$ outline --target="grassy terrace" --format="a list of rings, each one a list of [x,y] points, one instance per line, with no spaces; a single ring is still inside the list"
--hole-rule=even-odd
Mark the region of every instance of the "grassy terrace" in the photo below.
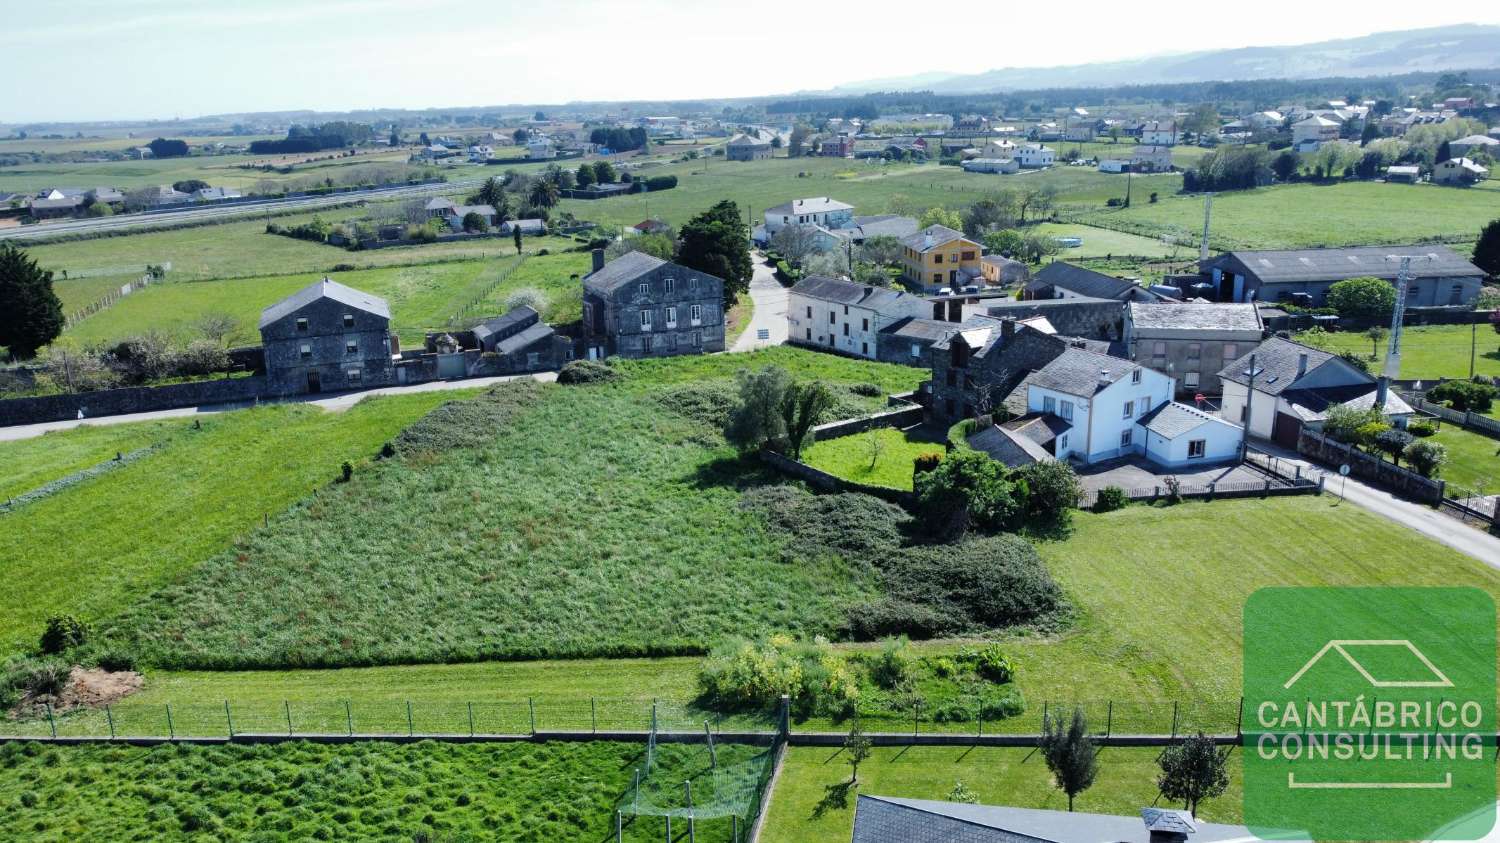
[[[1246,248],[1283,248],[1405,242],[1438,238],[1471,238],[1487,220],[1500,216],[1500,185],[1492,181],[1467,189],[1428,185],[1406,185],[1371,182],[1283,185],[1217,194],[1214,201],[1211,243],[1217,249]],[[1204,205],[1200,197],[1176,195],[1163,190],[1159,203],[1134,201],[1129,209],[1096,207],[1081,209],[1078,221],[1152,237],[1168,233],[1189,234],[1201,231]],[[1139,178],[1133,189],[1139,197],[1157,188],[1144,188]]]
[[[472,303],[480,303],[473,316],[502,312],[506,296],[527,286],[541,290],[552,302],[543,316],[548,322],[564,322],[579,317],[579,286],[570,276],[588,272],[589,255],[576,252],[525,256],[524,262],[512,254],[485,260],[464,260],[336,273],[339,282],[386,298],[392,307],[394,325],[404,344],[420,343],[425,331],[445,327],[450,317]],[[235,343],[258,343],[256,327],[261,309],[324,276],[320,272],[207,281],[162,283],[133,293],[111,307],[80,322],[67,331],[63,338],[80,343],[107,342],[150,331],[193,337],[199,320],[207,314],[230,314],[241,325]]]
[[[83,425],[67,431],[54,431],[39,437],[0,444],[0,453],[3,457],[4,473],[0,478],[0,499],[8,499],[32,490],[72,473],[114,458],[119,453],[127,453],[140,448],[163,442],[185,429],[183,422],[148,422],[137,424],[115,425]]]
[[[363,743],[334,746],[296,743],[271,746],[61,747],[15,744],[0,747],[0,805],[0,836],[13,840],[66,841],[85,839],[145,840],[474,839],[593,841],[613,838],[615,806],[630,789],[635,769],[644,762],[642,745],[610,742],[474,745],[423,742],[415,744]],[[681,781],[692,780],[700,800],[706,800],[714,787],[705,747],[671,745],[660,748],[658,775],[681,791]],[[663,831],[660,819],[643,818],[628,828],[627,841],[661,840]],[[718,843],[729,840],[729,820],[699,823],[698,839]],[[756,748],[725,745],[719,748],[720,764],[753,760]]]
[[[1494,376],[1500,375],[1500,339],[1486,323],[1473,326],[1461,325],[1421,326],[1404,328],[1402,338],[1401,378],[1432,380],[1440,378],[1468,378],[1472,350],[1475,374]],[[1322,335],[1320,346],[1335,352],[1351,351],[1371,360],[1372,342],[1363,332],[1335,332]],[[1379,371],[1385,350],[1385,342],[1381,343],[1378,357],[1372,359],[1372,371]]]
[[[130,445],[166,436],[166,446],[151,456],[0,516],[0,573],[11,585],[0,594],[0,645],[11,651],[32,646],[48,613],[69,612],[96,618],[110,615],[228,546],[235,536],[336,477],[342,460],[364,461],[406,425],[454,394],[434,392],[368,399],[344,413],[328,413],[309,405],[280,405],[203,417],[198,431],[187,421],[81,429],[17,442],[0,443],[0,465],[27,464],[28,483],[41,484]]]
[[[913,487],[913,460],[924,454],[942,454],[945,449],[943,442],[920,430],[905,432],[888,428],[882,428],[865,433],[816,442],[803,453],[804,461],[831,474],[865,484],[909,490]]]
[[[779,780],[761,839],[767,843],[833,843],[850,839],[854,809],[858,793],[945,801],[959,781],[983,803],[1061,810],[1068,808],[1065,794],[1053,787],[1042,759],[1028,749],[949,747],[878,748],[861,766],[859,787],[847,788],[850,770],[842,750],[823,748],[790,748]],[[1076,799],[1075,811],[1133,815],[1142,807],[1159,804],[1155,785],[1157,749],[1107,748],[1100,755],[1100,774],[1095,784]],[[1223,796],[1201,803],[1198,818],[1211,822],[1234,823],[1241,821],[1239,755],[1230,758],[1230,788]]]

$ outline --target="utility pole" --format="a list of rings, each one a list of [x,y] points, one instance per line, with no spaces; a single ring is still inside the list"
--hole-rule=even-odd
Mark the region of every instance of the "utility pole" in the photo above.
[[[1200,263],[1208,260],[1209,256],[1209,236],[1213,193],[1206,193],[1204,199],[1204,219],[1202,237],[1200,243],[1199,257]]]
[[[1251,407],[1254,390],[1254,382],[1258,372],[1257,365],[1257,355],[1252,351],[1249,362],[1247,390],[1244,411],[1244,417],[1241,421],[1243,433],[1242,437],[1241,458],[1245,457],[1248,451],[1248,442],[1251,424],[1253,418]]]
[[[1124,203],[1124,208],[1129,208],[1131,203],[1131,191],[1133,175],[1133,170],[1127,169],[1127,191]]]

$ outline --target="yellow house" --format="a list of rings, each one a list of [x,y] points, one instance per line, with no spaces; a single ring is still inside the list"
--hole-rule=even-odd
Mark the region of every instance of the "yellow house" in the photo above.
[[[959,232],[941,225],[934,225],[902,239],[903,281],[919,286],[924,292],[933,292],[945,287],[956,290],[966,285],[980,283],[975,280],[981,277],[981,246]]]

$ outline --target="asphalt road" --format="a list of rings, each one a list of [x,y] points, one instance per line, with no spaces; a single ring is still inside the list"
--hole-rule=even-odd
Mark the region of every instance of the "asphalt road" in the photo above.
[[[787,314],[789,291],[775,279],[774,269],[758,251],[753,254],[754,272],[749,288],[754,310],[750,323],[730,350],[734,352],[744,352],[786,343],[788,336],[788,323]],[[765,338],[760,337],[760,331],[765,331]]]
[[[381,201],[425,196],[462,190],[479,186],[483,179],[466,179],[436,184],[402,185],[328,195],[260,200],[229,205],[198,205],[167,210],[75,220],[66,220],[0,229],[0,240],[30,241],[41,240],[61,234],[100,233],[146,227],[158,227],[244,217],[251,218],[271,212],[279,213],[350,204],[363,201]]]

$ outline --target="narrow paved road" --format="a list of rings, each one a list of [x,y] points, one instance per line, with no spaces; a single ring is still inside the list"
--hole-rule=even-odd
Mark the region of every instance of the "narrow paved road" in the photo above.
[[[1254,441],[1254,448],[1279,457],[1284,461],[1302,465],[1306,475],[1316,480],[1319,476],[1325,477],[1325,493],[1332,496],[1341,496],[1349,503],[1357,505],[1421,533],[1449,547],[1471,556],[1494,568],[1500,569],[1500,538],[1471,527],[1430,507],[1404,500],[1352,477],[1343,479],[1337,472],[1310,462],[1291,450],[1263,441]]]
[[[754,272],[749,291],[754,307],[751,322],[730,350],[734,352],[749,351],[785,343],[788,337],[788,327],[787,312],[789,291],[776,280],[774,268],[760,252],[753,252]],[[759,334],[765,332],[764,338]]]
[[[474,388],[529,377],[541,382],[556,381],[556,372],[542,372],[531,375],[503,376],[427,382],[419,384],[376,388],[358,391],[314,396],[294,396],[280,401],[311,404],[332,412],[340,412],[353,406],[363,398],[374,395],[393,395]],[[84,425],[108,425],[209,414],[244,409],[252,405],[246,401],[225,403],[137,413],[12,426],[0,428],[0,442],[32,438],[54,430],[64,430]]]

